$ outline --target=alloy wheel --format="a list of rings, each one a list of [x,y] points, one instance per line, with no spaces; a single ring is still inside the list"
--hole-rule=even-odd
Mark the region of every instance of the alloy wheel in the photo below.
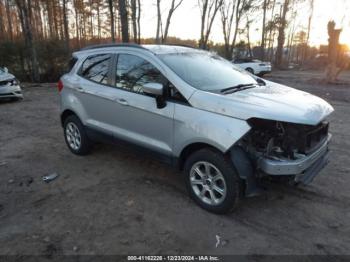
[[[66,126],[66,138],[69,145],[73,150],[79,150],[79,149],[81,145],[81,137],[80,132],[77,126],[73,122],[69,122]]]
[[[193,165],[190,171],[190,180],[191,186],[194,192],[199,199],[206,204],[215,206],[221,204],[225,199],[227,192],[227,188],[224,176],[222,174],[219,169],[212,164],[208,162],[204,161],[200,161]]]

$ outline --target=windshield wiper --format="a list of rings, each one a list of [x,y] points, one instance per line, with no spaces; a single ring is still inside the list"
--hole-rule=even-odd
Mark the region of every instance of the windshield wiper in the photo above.
[[[246,89],[255,87],[256,85],[255,83],[252,83],[248,84],[241,84],[234,86],[226,88],[225,88],[219,91],[223,94],[228,94],[233,93],[237,91],[240,91]]]

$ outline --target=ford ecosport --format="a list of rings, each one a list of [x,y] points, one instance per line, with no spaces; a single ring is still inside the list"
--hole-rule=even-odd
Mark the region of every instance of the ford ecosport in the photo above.
[[[103,139],[120,144],[132,145],[147,152],[183,170],[187,187],[191,197],[204,209],[217,213],[225,213],[235,208],[241,195],[252,196],[259,194],[258,179],[264,176],[281,176],[292,177],[296,183],[310,183],[313,179],[328,162],[328,144],[331,136],[328,131],[327,117],[334,110],[326,101],[314,95],[256,77],[236,67],[228,61],[211,52],[181,46],[121,44],[117,45],[101,45],[86,48],[73,54],[70,71],[62,76],[58,84],[61,101],[61,120],[67,145],[72,153],[83,156],[89,152],[92,142],[98,139]]]

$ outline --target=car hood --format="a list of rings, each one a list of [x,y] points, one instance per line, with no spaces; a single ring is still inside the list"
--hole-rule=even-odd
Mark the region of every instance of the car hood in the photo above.
[[[195,107],[200,109],[217,113],[245,120],[252,118],[258,118],[279,121],[301,124],[316,125],[325,118],[333,111],[333,107],[324,100],[318,97],[302,91],[269,81],[264,80],[267,86],[259,86],[247,89],[230,94],[224,95],[201,91],[196,91],[190,99],[190,104]]]
[[[9,73],[1,73],[0,71],[0,82],[3,81],[10,80],[15,78],[15,76]]]

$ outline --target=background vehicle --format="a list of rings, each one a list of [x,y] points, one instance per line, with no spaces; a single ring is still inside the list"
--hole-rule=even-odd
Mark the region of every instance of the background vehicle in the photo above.
[[[257,78],[248,73],[238,69],[226,60],[206,51],[186,47],[153,45],[141,46],[123,44],[91,47],[75,53],[71,71],[63,76],[58,84],[61,101],[61,120],[67,145],[74,154],[84,155],[89,152],[93,140],[102,138],[120,145],[131,145],[179,168],[184,171],[186,185],[191,196],[202,208],[217,213],[225,213],[236,207],[241,195],[254,196],[261,193],[256,180],[265,175],[292,176],[296,182],[309,183],[328,162],[328,144],[330,137],[325,119],[334,109],[322,99],[301,91]]]
[[[272,68],[270,62],[263,62],[259,60],[251,58],[239,58],[241,59],[236,59],[232,62],[235,64],[239,67],[251,73],[259,76],[263,76],[264,74],[271,73]]]
[[[5,66],[5,68],[0,68],[0,99],[10,99],[15,100],[22,99],[23,97],[19,83],[19,82],[15,77],[15,76],[9,73],[8,74],[8,70]]]

